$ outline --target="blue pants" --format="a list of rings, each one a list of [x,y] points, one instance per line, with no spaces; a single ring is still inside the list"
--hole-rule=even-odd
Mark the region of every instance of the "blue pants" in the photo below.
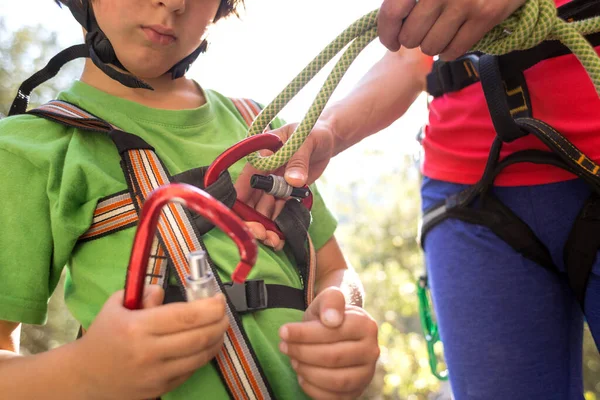
[[[443,222],[428,232],[424,246],[433,299],[455,399],[516,400],[566,400],[583,399],[582,368],[582,337],[583,315],[565,279],[522,257],[487,228],[452,219]],[[574,220],[591,191],[580,179],[561,183],[523,187],[494,187],[494,193],[530,227],[550,251],[556,265],[564,271],[563,250]],[[600,341],[600,263],[597,259],[592,271],[586,296],[585,316],[597,345]],[[465,186],[425,178],[422,188],[423,208],[428,208]]]

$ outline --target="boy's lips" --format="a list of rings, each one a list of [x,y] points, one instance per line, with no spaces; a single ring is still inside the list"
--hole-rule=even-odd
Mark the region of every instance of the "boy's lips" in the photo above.
[[[143,26],[141,27],[145,34],[148,40],[154,43],[162,45],[168,45],[172,43],[176,40],[176,37],[173,30],[164,26],[160,25],[153,25],[149,26]]]

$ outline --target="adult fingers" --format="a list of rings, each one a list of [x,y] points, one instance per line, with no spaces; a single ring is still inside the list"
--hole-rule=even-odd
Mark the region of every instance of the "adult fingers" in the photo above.
[[[400,45],[410,49],[418,47],[421,43],[431,28],[440,16],[443,9],[440,1],[434,0],[420,0],[410,13],[404,22],[399,33],[399,39]]]
[[[440,54],[440,58],[445,61],[451,61],[461,56],[466,53],[488,32],[495,26],[484,21],[473,20],[469,20],[463,24],[452,40]]]
[[[425,54],[432,56],[438,55],[440,53],[446,48],[460,29],[463,24],[466,20],[466,16],[464,10],[450,6],[446,6],[440,16],[425,36],[420,45],[421,51]]]
[[[391,51],[394,52],[400,49],[399,34],[403,24],[403,20],[407,17],[417,2],[414,0],[384,0],[378,12],[378,21],[377,25],[378,29],[378,33],[381,43]]]

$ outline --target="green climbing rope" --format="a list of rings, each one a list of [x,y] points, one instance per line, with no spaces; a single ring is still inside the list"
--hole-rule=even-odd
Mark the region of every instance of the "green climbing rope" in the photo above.
[[[261,133],[285,106],[327,63],[345,47],[348,46],[326,80],[304,118],[282,148],[272,156],[262,157],[257,152],[248,156],[248,161],[259,170],[273,170],[285,164],[304,142],[318,119],[328,100],[349,66],[358,55],[377,35],[377,10],[373,10],[358,20],[345,30],[307,65],[259,115],[249,129],[247,136]],[[524,50],[535,46],[545,40],[558,40],[568,47],[579,60],[587,72],[600,96],[600,59],[594,49],[582,36],[600,31],[600,17],[574,22],[566,22],[558,18],[553,0],[528,0],[525,4],[506,20],[488,33],[472,50],[497,55],[505,54],[517,50]]]

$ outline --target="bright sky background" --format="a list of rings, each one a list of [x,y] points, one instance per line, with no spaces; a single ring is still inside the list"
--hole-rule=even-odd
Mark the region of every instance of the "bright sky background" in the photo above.
[[[263,103],[268,104],[302,68],[325,46],[350,24],[363,15],[380,6],[382,0],[246,0],[247,8],[240,21],[234,18],[219,23],[211,33],[209,52],[198,59],[187,75],[199,81],[205,87],[215,89],[229,96],[250,97]],[[357,176],[375,175],[398,164],[398,153],[413,153],[417,148],[414,138],[418,129],[426,119],[425,97],[421,96],[405,116],[388,128],[333,159],[325,175],[329,181],[334,180],[341,184]],[[0,16],[4,16],[10,29],[16,29],[24,25],[41,23],[48,29],[57,32],[61,44],[67,46],[81,41],[80,28],[67,9],[59,9],[52,0],[0,0]],[[334,94],[333,99],[344,97],[360,78],[385,52],[377,39],[358,57]],[[333,64],[329,64],[305,90],[283,110],[281,116],[289,122],[300,121]],[[365,160],[364,150],[378,154]],[[370,163],[373,167],[367,170],[364,162]],[[398,79],[402,79],[402,72],[398,71]]]

